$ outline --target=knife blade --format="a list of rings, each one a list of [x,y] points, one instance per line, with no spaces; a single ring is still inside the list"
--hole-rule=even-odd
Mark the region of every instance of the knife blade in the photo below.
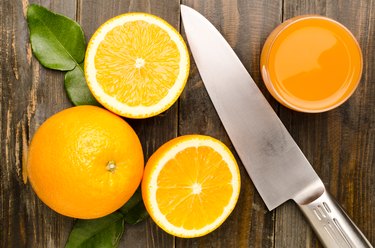
[[[181,15],[189,46],[198,69],[209,96],[237,153],[254,184],[269,210],[273,209],[288,200],[293,199],[299,206],[309,220],[324,245],[328,247],[373,247],[326,191],[324,185],[302,152],[263,95],[231,47],[217,29],[203,16],[193,9],[181,4]]]

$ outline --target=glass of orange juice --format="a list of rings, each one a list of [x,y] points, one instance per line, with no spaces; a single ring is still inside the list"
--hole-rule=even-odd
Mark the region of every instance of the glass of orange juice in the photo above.
[[[274,98],[287,107],[297,111],[313,113],[328,111],[338,106],[347,100],[354,92],[360,80],[362,72],[362,54],[358,43],[353,35],[348,29],[338,22],[326,17],[314,15],[296,16],[284,22],[271,32],[265,43],[261,55],[261,72],[265,85]]]

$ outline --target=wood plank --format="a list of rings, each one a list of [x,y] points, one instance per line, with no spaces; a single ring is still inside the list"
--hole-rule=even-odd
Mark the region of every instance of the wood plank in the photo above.
[[[327,188],[343,207],[371,242],[375,244],[375,232],[373,226],[375,219],[375,190],[374,186],[375,180],[374,166],[375,106],[375,87],[374,83],[375,77],[373,67],[375,66],[373,41],[375,17],[373,11],[375,7],[374,1],[348,1],[342,0],[328,1],[286,0],[284,4],[284,20],[302,14],[321,14],[332,18],[342,23],[351,30],[361,45],[364,57],[364,67],[362,80],[354,95],[343,105],[326,113],[316,114],[308,114],[298,113],[282,107],[280,111],[281,118],[304,153],[322,179]],[[276,218],[276,228],[275,247],[322,247],[302,215],[294,204],[288,203],[277,209]]]
[[[25,185],[23,181],[22,170],[22,162],[25,158],[28,144],[37,127],[50,115],[70,105],[63,88],[63,74],[44,69],[39,64],[31,55],[28,31],[25,17],[28,0],[21,1],[4,1],[0,2],[1,30],[1,56],[3,60],[1,68],[1,111],[2,121],[1,138],[1,178],[0,183],[2,232],[1,233],[1,247],[61,247],[65,243],[71,224],[71,219],[59,215],[52,211],[36,197],[29,184]],[[75,0],[61,1],[43,1],[42,5],[58,12],[74,18],[75,14]],[[42,4],[36,0],[31,2]]]
[[[164,19],[177,29],[179,29],[179,1],[175,0],[150,1],[146,0],[137,1],[135,0],[128,0],[104,1],[100,0],[92,1],[85,1],[81,0],[79,3],[79,10],[78,21],[82,26],[88,40],[97,28],[103,23],[110,18],[123,13],[132,12],[145,12],[154,14]],[[135,130],[139,136],[145,153],[145,162],[153,152],[165,142],[177,136],[177,117],[178,109],[176,103],[172,108],[158,116],[144,120],[127,120]],[[147,220],[134,226],[126,225],[126,229],[119,247],[173,247],[174,243],[174,237],[166,233],[156,226],[156,225],[149,217]]]
[[[0,6],[3,19],[1,27],[2,42],[1,53],[7,63],[2,64],[1,77],[1,96],[5,101],[1,101],[2,126],[6,127],[1,133],[2,140],[1,147],[2,154],[1,159],[6,165],[1,174],[1,193],[3,229],[8,231],[2,233],[2,247],[63,247],[72,226],[72,219],[57,214],[44,205],[35,195],[28,184],[27,191],[23,190],[24,186],[22,180],[22,152],[27,151],[27,145],[38,126],[47,118],[54,113],[71,105],[67,99],[63,86],[63,74],[44,69],[39,64],[31,55],[30,46],[28,42],[28,31],[22,11],[26,11],[27,1],[20,2],[2,2]],[[90,36],[101,23],[114,15],[130,11],[138,11],[151,12],[164,18],[177,28],[179,27],[179,15],[177,11],[173,13],[166,11],[171,8],[177,10],[178,2],[168,2],[156,4],[145,1],[142,5],[139,1],[121,2],[122,1],[112,2],[113,6],[103,1],[99,1],[86,6],[80,2],[77,16],[82,23],[87,24],[85,32],[89,31]],[[133,126],[140,136],[145,152],[146,159],[158,146],[177,135],[177,106],[158,117],[140,122],[132,122]],[[173,237],[159,231],[152,222],[148,221],[131,228],[125,234],[124,243],[137,244],[141,247],[147,247],[142,244],[150,244],[155,247],[171,246],[174,242]],[[62,2],[58,1],[51,1],[36,2],[52,10],[75,19],[77,3],[72,0]],[[138,234],[134,239],[128,238],[138,231],[149,233],[148,238],[140,239]],[[12,64],[12,67],[6,67],[5,64]],[[80,18],[88,18],[84,21]],[[148,137],[156,137],[152,140]]]
[[[263,92],[267,91],[264,86],[260,84],[259,61],[261,46],[268,34],[281,20],[281,2],[271,1],[210,1],[186,0],[182,3],[190,6],[205,15],[223,35],[234,49]],[[242,181],[239,201],[234,211],[224,224],[211,234],[197,239],[176,239],[176,247],[273,247],[274,240],[273,225],[274,212],[268,211],[245,171],[243,165],[240,163],[241,177]],[[234,150],[205,89],[192,57],[192,63],[189,80],[180,102],[179,125],[179,135],[195,133],[208,135],[218,138]],[[268,97],[271,103],[277,108],[273,99]]]
[[[259,70],[259,55],[266,37],[279,22],[299,14],[314,13],[326,15],[339,21],[348,27],[358,39],[364,55],[364,67],[362,81],[356,92],[343,106],[323,114],[301,114],[280,106],[280,117],[330,191],[342,205],[371,242],[375,245],[375,233],[373,225],[375,221],[375,163],[374,159],[375,121],[375,71],[374,43],[375,5],[373,0],[348,1],[344,0],[325,1],[291,0],[268,1],[254,0],[247,1],[223,0],[183,0],[184,4],[191,6],[204,14],[223,33],[276,111],[279,105],[268,93],[261,80]],[[70,106],[63,87],[63,74],[42,68],[37,60],[32,57],[25,15],[28,0],[0,1],[0,55],[2,59],[0,74],[0,109],[1,117],[0,148],[1,152],[0,183],[0,222],[0,247],[63,247],[72,226],[73,219],[62,216],[51,210],[38,199],[29,184],[23,184],[22,165],[30,140],[38,127],[51,115]],[[322,247],[295,204],[288,202],[272,212],[268,212],[241,164],[242,188],[238,205],[230,217],[219,229],[204,237],[195,239],[175,239],[156,226],[151,219],[134,226],[127,225],[121,247]],[[140,137],[144,150],[146,159],[163,143],[179,135],[194,133],[206,134],[220,139],[234,151],[205,90],[193,60],[191,72],[187,86],[179,103],[160,116],[144,120],[128,120]],[[110,1],[96,0],[87,1],[81,0],[29,0],[75,19],[82,23],[87,39],[106,20],[116,15],[131,11],[149,12],[164,18],[176,28],[180,28],[179,1],[121,0]]]

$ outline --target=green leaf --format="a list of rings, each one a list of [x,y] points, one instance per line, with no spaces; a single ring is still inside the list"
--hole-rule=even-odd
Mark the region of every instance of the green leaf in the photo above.
[[[73,69],[74,70],[68,71],[65,75],[65,89],[69,98],[74,105],[92,105],[101,106],[94,97],[91,93],[88,87],[84,76],[82,64],[81,64],[77,66]]]
[[[141,201],[133,208],[128,211],[128,212],[124,217],[125,222],[129,224],[136,224],[142,221],[148,217],[149,215],[144,205],[143,201]]]
[[[124,221],[123,216],[120,212],[115,212],[111,214],[101,218],[89,220],[77,220],[71,232],[67,242],[64,248],[93,248],[97,247],[104,248],[109,248],[118,247],[119,242],[123,234],[124,230]]]
[[[139,187],[133,195],[125,204],[125,205],[120,208],[119,211],[125,215],[141,201],[142,201],[142,199],[141,188]]]
[[[136,192],[134,194],[123,207],[118,210],[124,215],[124,219],[126,223],[131,224],[135,224],[140,222],[149,216],[147,211],[144,205],[140,188],[138,188]]]
[[[30,37],[33,53],[42,65],[48,68],[65,71],[74,69],[77,65],[83,61],[85,53],[85,41],[84,34],[78,23],[62,15],[54,13],[39,5],[32,4],[28,6],[27,13],[27,20],[30,32]]]

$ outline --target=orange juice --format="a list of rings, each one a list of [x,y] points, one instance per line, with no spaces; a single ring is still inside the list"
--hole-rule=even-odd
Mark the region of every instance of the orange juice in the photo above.
[[[349,30],[339,23],[326,17],[309,15],[296,17],[284,22],[273,31],[266,41],[261,54],[261,73],[266,86],[275,99],[287,107],[302,112],[321,112],[329,110],[338,106],[348,99],[355,90],[360,80],[362,71],[362,56],[360,48],[356,40]]]

